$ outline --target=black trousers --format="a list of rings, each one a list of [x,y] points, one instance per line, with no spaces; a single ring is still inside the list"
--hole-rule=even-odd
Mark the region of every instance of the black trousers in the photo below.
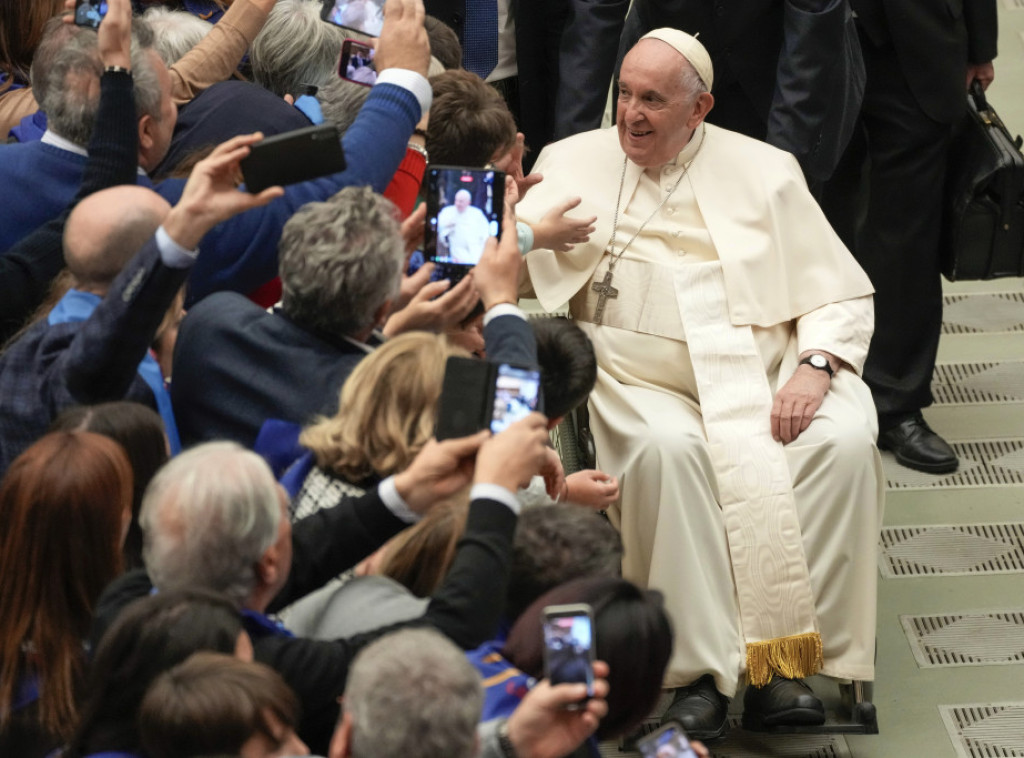
[[[893,46],[876,47],[861,34],[867,77],[865,97],[857,130],[834,176],[824,187],[821,204],[832,225],[866,271],[875,288],[875,329],[863,376],[872,391],[882,429],[893,424],[899,417],[932,404],[931,384],[941,327],[942,297],[938,248],[947,155],[953,126],[934,121],[920,109],[903,75]]]

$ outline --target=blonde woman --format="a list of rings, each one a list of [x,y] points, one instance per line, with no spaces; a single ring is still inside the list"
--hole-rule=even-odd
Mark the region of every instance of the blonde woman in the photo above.
[[[299,441],[310,453],[294,465],[309,468],[292,503],[293,520],[297,520],[325,507],[335,507],[345,496],[360,495],[386,477],[403,470],[433,435],[446,360],[452,355],[469,356],[466,351],[450,343],[445,337],[425,332],[415,332],[393,338],[375,350],[360,362],[342,386],[337,413],[333,417],[320,419],[302,432]]]

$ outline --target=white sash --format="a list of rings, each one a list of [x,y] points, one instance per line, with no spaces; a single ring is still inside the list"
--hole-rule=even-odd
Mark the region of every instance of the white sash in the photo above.
[[[675,274],[676,298],[698,386],[702,415],[718,485],[739,602],[742,630],[746,642],[748,681],[757,687],[768,683],[773,673],[789,678],[811,676],[823,666],[821,641],[790,476],[782,444],[771,437],[770,416],[773,399],[751,327],[731,325],[721,264],[717,261],[677,267]]]

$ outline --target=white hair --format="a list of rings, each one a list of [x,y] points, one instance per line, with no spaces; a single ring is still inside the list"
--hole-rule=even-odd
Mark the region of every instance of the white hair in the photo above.
[[[198,446],[173,458],[157,472],[144,493],[139,520],[144,534],[144,561],[153,584],[161,590],[196,586],[222,592],[240,605],[246,601],[256,585],[256,565],[262,555],[275,542],[282,514],[276,482],[268,465],[261,457],[233,442],[214,442]]]
[[[351,754],[353,758],[375,758],[395,756],[406,758],[472,758],[476,749],[476,726],[481,716],[483,697],[480,675],[457,646],[432,628],[403,630],[384,636],[361,651],[353,662],[347,682],[343,707],[352,716]]]
[[[153,6],[146,10],[142,17],[148,22],[153,29],[155,36],[154,49],[168,67],[175,63],[200,42],[213,27],[213,25],[186,11],[175,11],[163,6]]]
[[[340,28],[322,21],[320,17],[322,3],[317,0],[277,0],[262,29],[253,41],[250,57],[254,81],[280,97],[289,94],[297,97],[306,93],[306,88],[323,86],[335,76],[342,45],[346,36]]]

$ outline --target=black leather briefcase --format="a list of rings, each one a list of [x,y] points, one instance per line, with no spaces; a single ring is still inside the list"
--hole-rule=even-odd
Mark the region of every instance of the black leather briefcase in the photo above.
[[[974,82],[968,97],[968,113],[952,145],[949,157],[941,253],[942,274],[951,281],[1024,276],[1024,157],[1021,152],[1021,137],[1013,138],[986,99],[979,82]]]

